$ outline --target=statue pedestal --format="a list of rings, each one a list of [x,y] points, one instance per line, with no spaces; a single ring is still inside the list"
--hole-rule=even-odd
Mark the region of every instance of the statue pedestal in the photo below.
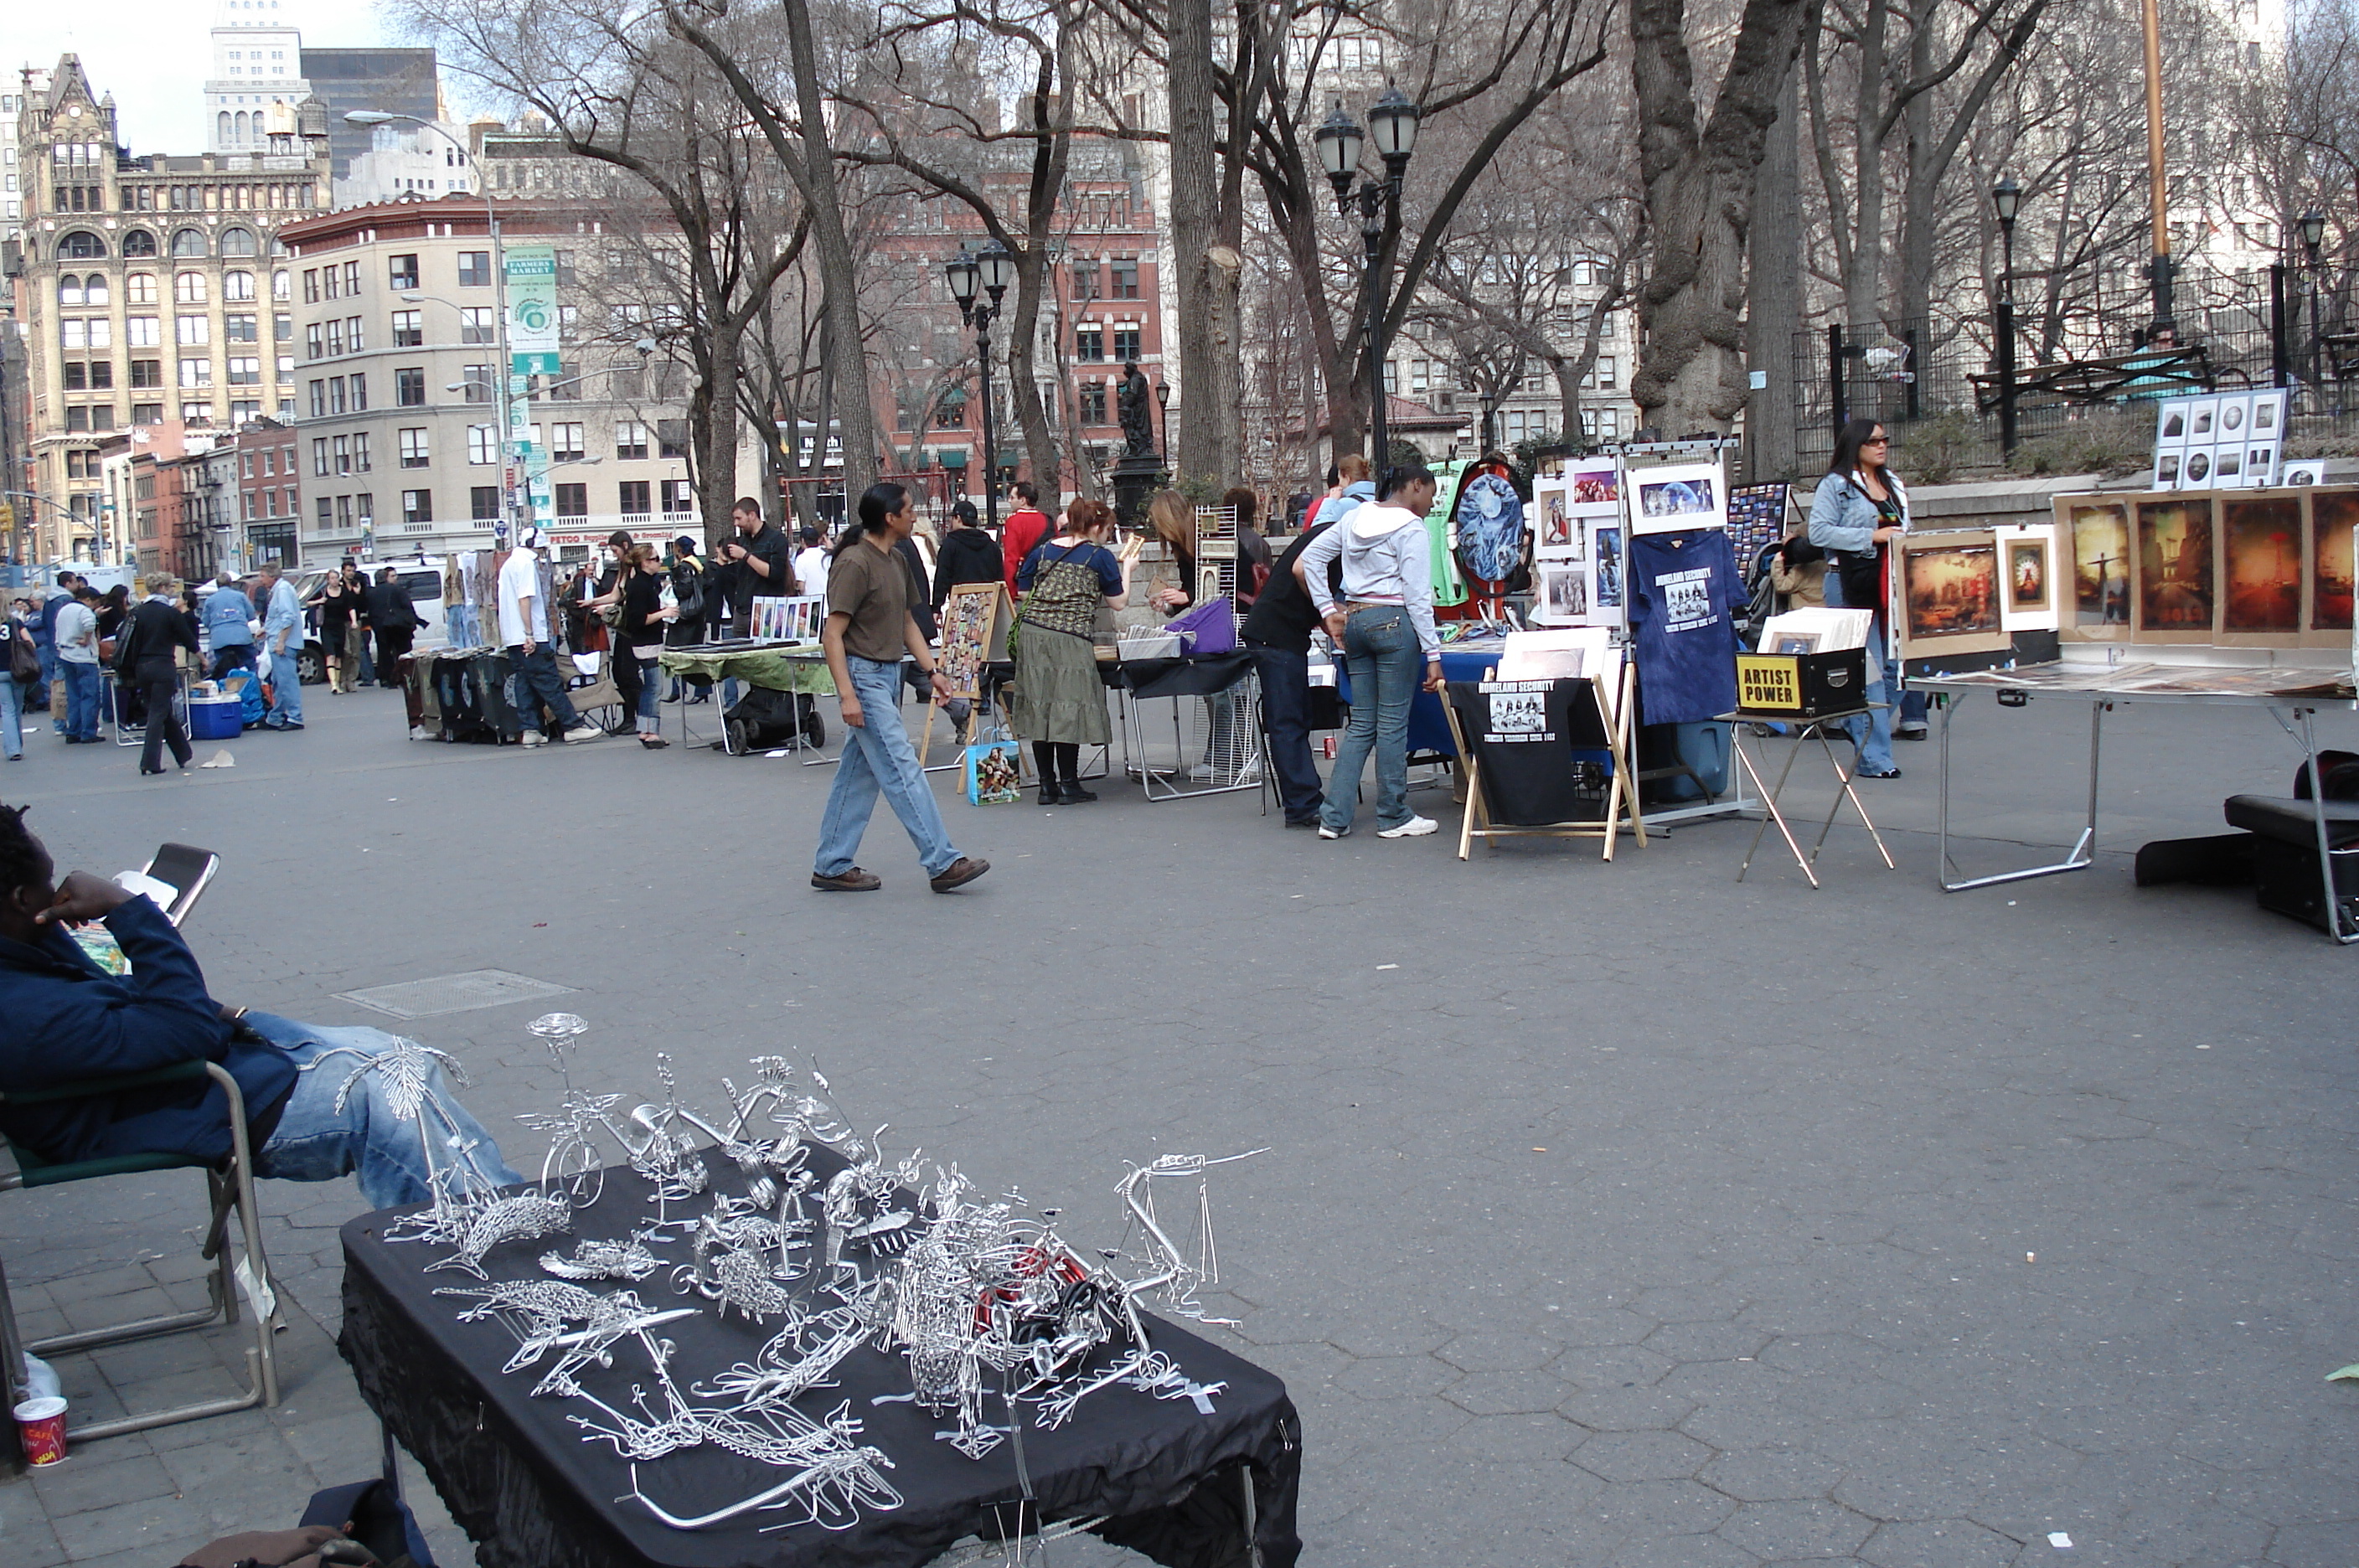
[[[1132,452],[1118,460],[1113,469],[1114,508],[1118,523],[1128,527],[1143,524],[1147,501],[1169,483],[1162,459],[1155,454]]]

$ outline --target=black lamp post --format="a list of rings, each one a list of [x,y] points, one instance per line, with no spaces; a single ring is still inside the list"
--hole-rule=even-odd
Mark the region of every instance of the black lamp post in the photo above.
[[[982,435],[987,521],[995,532],[997,528],[995,439],[991,379],[989,325],[998,313],[1004,291],[1016,280],[1016,258],[995,240],[978,255],[962,250],[945,266],[946,278],[964,320],[976,332],[982,408]],[[977,302],[978,283],[988,295],[988,303]]]
[[[1995,307],[1997,365],[2000,376],[2000,429],[2003,457],[2011,457],[2017,444],[2015,312],[2013,284],[2012,236],[2021,198],[2020,186],[2009,176],[1994,186],[1992,195],[2002,233],[2003,265]]]
[[[2297,222],[2305,250],[2309,311],[2308,340],[2310,384],[2320,389],[2321,400],[2323,404],[2321,305],[2319,280],[2321,252],[2327,221],[2323,212],[2313,207],[2306,211]]]
[[[1415,144],[1422,110],[1389,83],[1385,93],[1369,110],[1370,131],[1364,134],[1337,101],[1331,115],[1318,129],[1315,136],[1322,168],[1338,200],[1339,211],[1348,213],[1353,201],[1352,182],[1370,139],[1385,167],[1382,179],[1364,178],[1357,193],[1365,257],[1367,317],[1363,330],[1367,352],[1374,465],[1379,483],[1390,459],[1386,389],[1384,384],[1388,282],[1384,265],[1386,236],[1398,231],[1401,181]]]
[[[1161,435],[1166,463],[1169,458],[1170,443],[1168,411],[1171,392],[1169,383],[1166,380],[1158,383],[1155,388],[1155,397],[1162,418]]]

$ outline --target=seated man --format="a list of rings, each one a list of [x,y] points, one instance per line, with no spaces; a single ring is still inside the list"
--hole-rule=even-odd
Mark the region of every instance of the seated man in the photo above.
[[[397,1115],[385,1073],[360,1070],[394,1047],[396,1038],[374,1029],[313,1027],[214,1002],[188,945],[153,901],[85,871],[56,883],[53,859],[24,825],[24,808],[0,808],[0,1093],[16,1093],[203,1059],[222,1064],[241,1085],[260,1176],[321,1181],[353,1172],[372,1208],[428,1203],[432,1175],[462,1164],[494,1186],[519,1182],[488,1134],[452,1098],[438,1067],[425,1071],[426,1093],[444,1112],[425,1128]],[[221,1161],[233,1149],[226,1091],[212,1079],[97,1098],[0,1107],[0,1134],[51,1161],[71,1161],[143,1152],[172,1152]],[[110,975],[92,964],[62,925],[102,919],[132,966],[129,976]]]

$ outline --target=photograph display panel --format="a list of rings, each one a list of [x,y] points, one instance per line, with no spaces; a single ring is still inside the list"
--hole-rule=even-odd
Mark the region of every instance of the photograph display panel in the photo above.
[[[1926,657],[2004,650],[2012,643],[2003,623],[2001,591],[2002,570],[1998,537],[1991,530],[1961,531],[1905,536],[1900,544],[1900,628],[1903,657]]]
[[[2219,627],[2223,634],[2283,634],[2288,637],[2300,629],[2304,543],[2300,499],[2291,495],[2269,498],[2233,499],[2222,502],[2222,557],[2225,578]]]
[[[1628,473],[1625,481],[1631,496],[1627,509],[1631,529],[1639,534],[1726,527],[1727,491],[1721,465],[1716,463],[1667,464]]]
[[[2215,570],[2211,497],[2200,496],[2141,502],[2136,506],[2136,536],[2133,547],[2135,628],[2141,635],[2163,635],[2170,640],[2201,641],[2212,636],[2215,605]]]
[[[2054,504],[2071,576],[2071,602],[2063,623],[2076,632],[2099,639],[2116,638],[2127,630],[2130,620],[2130,503],[2061,496]]]

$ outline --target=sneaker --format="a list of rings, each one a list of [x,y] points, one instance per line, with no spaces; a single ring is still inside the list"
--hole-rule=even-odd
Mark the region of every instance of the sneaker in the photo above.
[[[1429,835],[1438,832],[1438,823],[1433,820],[1413,815],[1410,819],[1395,827],[1379,830],[1378,836],[1384,839],[1400,839]]]
[[[413,725],[409,733],[409,739],[413,741],[421,741],[432,738],[429,732],[422,725]]]
[[[811,885],[815,889],[828,891],[873,891],[881,887],[881,878],[855,866],[835,876],[824,876],[816,872],[811,876]]]
[[[592,724],[582,723],[563,732],[561,739],[570,744],[594,741],[605,738],[605,732]]]
[[[519,736],[520,744],[527,747],[533,747],[547,744],[547,736],[538,730],[526,730]]]
[[[1353,830],[1348,826],[1339,829],[1326,825],[1321,820],[1318,826],[1318,836],[1323,840],[1339,840],[1348,837]]]
[[[1861,769],[1855,772],[1854,777],[1859,779],[1896,779],[1902,777],[1902,772],[1897,767],[1881,770]]]
[[[929,885],[936,893],[952,892],[984,875],[990,868],[989,862],[962,855],[949,866],[929,879]]]
[[[1928,725],[1921,724],[1904,724],[1895,727],[1894,734],[1897,739],[1921,741],[1928,737],[1929,730]]]
[[[1315,817],[1288,818],[1283,824],[1288,829],[1315,830],[1321,826],[1321,819]]]

